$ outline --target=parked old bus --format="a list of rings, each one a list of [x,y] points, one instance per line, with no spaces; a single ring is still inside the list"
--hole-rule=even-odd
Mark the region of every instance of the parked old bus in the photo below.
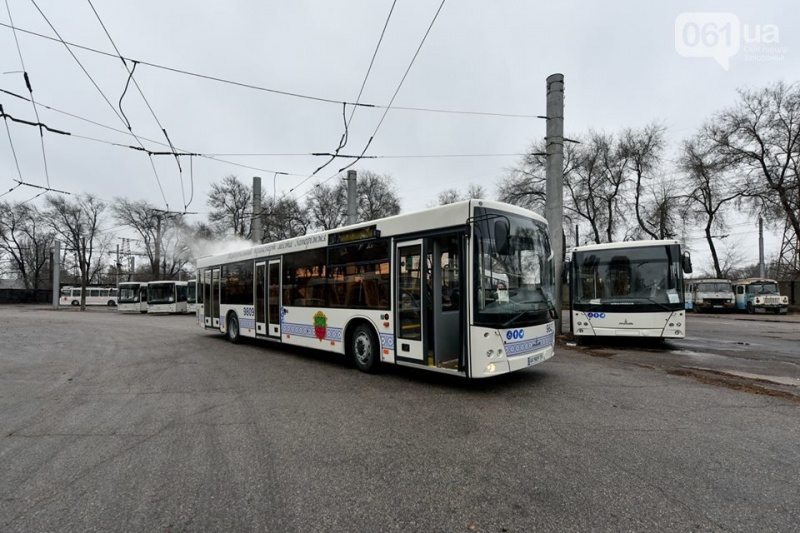
[[[197,274],[202,304],[198,312],[200,326],[222,332],[232,343],[248,337],[342,354],[352,359],[359,370],[372,373],[382,364],[402,365],[471,378],[489,377],[531,367],[553,356],[555,323],[553,255],[544,218],[528,210],[494,201],[470,200],[236,251],[198,259]],[[508,281],[502,295],[487,283],[486,271],[498,274],[494,278]]]
[[[148,309],[147,304],[147,282],[120,282],[118,285],[118,311],[123,312],[132,312],[147,313]]]
[[[685,280],[686,287],[685,291],[691,299],[693,310],[697,312],[722,311],[730,312],[736,309],[733,287],[731,281],[726,279],[712,278],[703,278],[699,279]]]
[[[108,306],[112,307],[117,305],[117,289],[113,287],[87,287],[85,305],[95,305]],[[65,287],[61,289],[59,301],[60,305],[64,305],[79,306],[81,299],[81,287]]]
[[[184,314],[188,312],[187,304],[188,286],[187,281],[162,280],[149,282],[147,286],[147,312],[150,314]]]
[[[579,337],[594,336],[636,336],[656,338],[684,338],[686,329],[686,316],[683,281],[683,273],[691,273],[691,261],[688,252],[682,253],[679,240],[650,240],[580,246],[568,250],[565,267],[570,285],[570,323],[573,334]]]
[[[788,314],[788,297],[780,295],[779,287],[777,281],[771,279],[753,278],[739,279],[733,283],[737,309],[746,311],[749,313],[764,313],[771,312],[777,314]]]

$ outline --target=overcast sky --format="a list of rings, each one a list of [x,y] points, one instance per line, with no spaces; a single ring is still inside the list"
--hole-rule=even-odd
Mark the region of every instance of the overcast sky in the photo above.
[[[265,196],[290,194],[302,200],[313,185],[332,178],[349,160],[340,158],[310,178],[327,159],[307,154],[334,151],[344,130],[342,102],[356,102],[391,9],[389,21],[359,102],[379,107],[356,109],[342,154],[360,154],[374,132],[374,139],[356,168],[392,175],[404,212],[425,208],[443,189],[481,183],[493,198],[496,185],[534,140],[545,136],[545,121],[531,117],[545,113],[545,79],[554,72],[565,75],[565,134],[574,137],[593,129],[611,132],[660,120],[674,148],[716,110],[735,102],[737,88],[800,80],[800,18],[791,2],[536,2],[529,0],[396,0],[374,0],[212,1],[5,0],[0,16],[0,89],[28,98],[20,56],[29,75],[41,122],[70,136],[44,132],[44,155],[37,128],[12,122],[0,133],[0,193],[4,201],[26,201],[42,191],[14,180],[71,193],[91,193],[110,202],[115,196],[148,200],[160,208],[206,214],[209,185],[232,173],[248,184],[260,175]],[[36,122],[31,103],[0,92],[0,102],[8,115]],[[753,245],[747,259],[757,260],[757,222],[744,220],[732,228],[733,238]],[[168,151],[162,126],[176,149],[208,157],[180,157],[182,175],[173,156],[152,156],[126,147],[144,145],[149,151]],[[116,55],[114,44],[122,56],[140,61],[133,75],[153,114],[132,82],[124,93],[129,72]],[[76,60],[64,44],[22,31],[36,32],[108,54],[72,47]],[[781,239],[772,232],[767,239],[768,255],[776,253]],[[688,243],[700,257],[706,252],[699,238]],[[175,70],[261,88],[255,89],[181,73]],[[705,47],[695,39],[694,30],[707,38]],[[139,141],[127,134],[126,119]],[[409,109],[469,112],[444,113]]]

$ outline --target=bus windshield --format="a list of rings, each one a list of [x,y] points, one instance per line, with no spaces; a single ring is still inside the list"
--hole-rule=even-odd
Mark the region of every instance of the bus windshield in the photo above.
[[[582,251],[575,254],[576,268],[575,293],[574,300],[576,304],[626,303],[677,304],[683,304],[683,293],[681,285],[680,260],[676,246],[650,246],[648,247]]]
[[[139,293],[140,293],[138,285],[124,285],[120,284],[119,289],[118,303],[135,303],[139,301]]]
[[[696,284],[696,292],[732,292],[732,284],[728,282],[701,282]]]
[[[749,285],[748,285],[746,289],[748,293],[763,294],[779,294],[779,292],[777,284],[771,283],[754,283]]]
[[[475,276],[476,306],[475,320],[477,325],[501,328],[519,327],[540,324],[551,320],[551,314],[555,308],[553,301],[555,292],[553,257],[546,225],[533,219],[506,213],[501,215],[489,209],[475,211],[481,221],[476,224],[476,239],[475,254],[476,272]],[[497,218],[505,219],[509,222],[508,247],[504,250],[498,250],[492,229]]]
[[[172,283],[151,284],[148,286],[148,296],[149,304],[175,303],[175,285]]]

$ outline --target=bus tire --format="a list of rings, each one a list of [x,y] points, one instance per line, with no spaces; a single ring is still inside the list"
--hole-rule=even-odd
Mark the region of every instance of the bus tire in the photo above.
[[[240,330],[238,318],[235,313],[230,313],[227,320],[226,336],[227,340],[234,344],[238,344],[241,340]]]
[[[746,309],[747,313],[752,314],[756,311],[752,302],[747,302],[746,307]]]
[[[355,329],[350,339],[350,344],[349,349],[354,365],[361,371],[367,373],[374,373],[378,371],[380,365],[379,346],[376,334],[372,328],[366,324],[359,324]]]
[[[116,304],[113,300],[109,300],[107,303],[107,306],[111,307],[115,307],[116,305]]]
[[[80,305],[79,301],[75,300],[72,300],[71,305],[74,306],[78,306]]]

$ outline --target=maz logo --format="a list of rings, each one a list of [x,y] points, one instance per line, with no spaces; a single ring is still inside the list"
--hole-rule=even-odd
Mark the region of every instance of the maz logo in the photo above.
[[[631,322],[629,322],[626,318],[624,321],[619,323],[619,325],[626,325],[630,326],[631,325],[635,325]]]

